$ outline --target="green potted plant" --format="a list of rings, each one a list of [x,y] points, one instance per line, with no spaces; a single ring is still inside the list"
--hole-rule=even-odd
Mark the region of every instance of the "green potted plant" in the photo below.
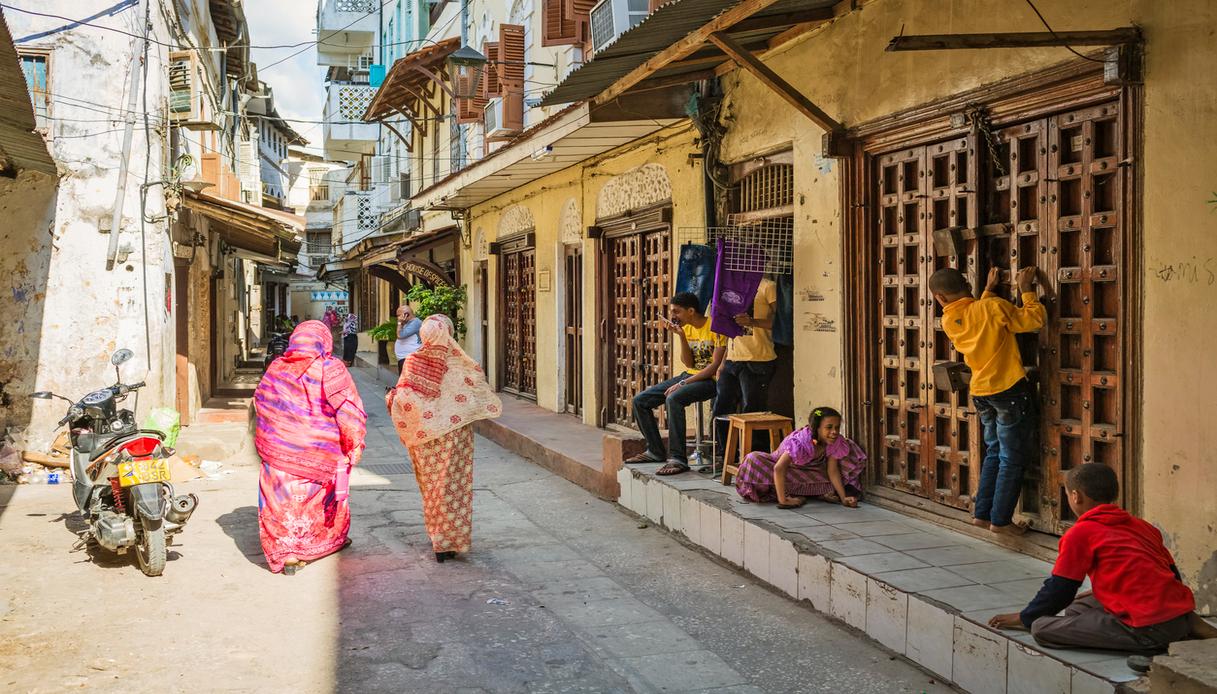
[[[415,314],[420,318],[425,318],[431,315],[441,313],[447,315],[453,320],[458,340],[463,339],[467,328],[463,314],[467,299],[467,294],[464,286],[456,287],[442,285],[432,288],[416,283],[406,294],[406,300],[416,307]]]
[[[376,341],[377,347],[377,358],[378,364],[386,365],[390,363],[388,353],[388,343],[396,340],[396,334],[397,326],[395,320],[389,320],[374,327],[367,331],[369,336]]]

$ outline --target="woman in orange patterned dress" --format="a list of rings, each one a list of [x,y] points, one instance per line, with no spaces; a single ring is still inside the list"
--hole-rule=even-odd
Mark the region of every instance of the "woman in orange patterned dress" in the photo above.
[[[426,318],[419,333],[422,346],[407,357],[397,386],[386,395],[386,404],[402,442],[407,448],[422,497],[425,523],[438,563],[470,550],[472,528],[473,421],[496,417],[501,413],[501,402],[487,382],[481,367],[464,352],[454,339],[452,321],[446,316],[438,314]]]

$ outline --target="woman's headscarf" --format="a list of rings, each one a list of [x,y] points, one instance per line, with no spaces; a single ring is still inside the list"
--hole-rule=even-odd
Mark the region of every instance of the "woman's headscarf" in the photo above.
[[[255,440],[257,448],[264,461],[280,469],[314,479],[329,480],[341,462],[343,466],[362,449],[366,414],[354,382],[342,361],[332,356],[332,338],[329,330],[322,321],[310,320],[297,325],[290,338],[288,349],[270,365],[256,389],[254,397],[258,418]]]
[[[440,437],[452,431],[481,419],[498,417],[501,412],[501,401],[487,382],[482,368],[464,352],[454,338],[452,320],[445,315],[437,314],[425,319],[419,333],[422,346],[407,357],[398,384],[386,397],[386,403],[403,444],[412,447]]]
[[[356,314],[350,312],[346,317],[343,323],[342,332],[342,336],[345,337],[358,333],[358,318]]]

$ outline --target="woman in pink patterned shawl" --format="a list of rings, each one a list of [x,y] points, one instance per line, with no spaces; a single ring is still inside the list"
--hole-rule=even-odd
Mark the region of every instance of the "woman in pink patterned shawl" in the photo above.
[[[422,346],[407,357],[397,386],[386,395],[386,405],[402,442],[407,448],[423,501],[424,520],[438,563],[453,558],[459,552],[468,552],[471,546],[472,522],[473,421],[496,417],[501,413],[501,402],[487,382],[481,367],[462,350],[453,337],[453,323],[447,316],[436,314],[425,319],[419,333]]]
[[[866,465],[867,456],[857,444],[840,433],[841,414],[832,408],[820,407],[812,411],[809,425],[788,435],[774,453],[754,452],[749,454],[739,469],[736,478],[736,487],[741,497],[754,502],[778,502],[779,508],[798,508],[809,498],[818,498],[850,507],[856,507],[862,495],[861,482]]]
[[[259,514],[261,543],[271,572],[292,575],[307,562],[324,557],[347,546],[350,521],[348,499],[350,471],[363,454],[367,415],[352,378],[342,361],[332,356],[331,330],[321,321],[312,320],[301,323],[292,333],[287,351],[271,364],[255,391],[254,401],[257,413],[256,448],[263,462],[259,486]]]

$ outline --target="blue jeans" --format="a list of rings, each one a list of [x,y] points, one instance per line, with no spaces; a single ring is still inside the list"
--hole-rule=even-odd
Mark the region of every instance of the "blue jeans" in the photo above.
[[[664,395],[667,388],[692,376],[686,372],[677,376],[645,389],[633,398],[633,416],[647,443],[647,450],[656,457],[687,463],[686,439],[687,435],[685,407],[708,400],[715,395],[715,380],[704,380],[684,385],[669,396]],[[661,405],[666,405],[668,432],[668,443],[666,455],[654,409]]]
[[[1025,467],[1035,454],[1038,417],[1034,391],[1025,379],[1003,392],[987,396],[973,396],[973,402],[982,425],[985,449],[975,501],[974,517],[998,527],[1010,524],[1020,495]]]

